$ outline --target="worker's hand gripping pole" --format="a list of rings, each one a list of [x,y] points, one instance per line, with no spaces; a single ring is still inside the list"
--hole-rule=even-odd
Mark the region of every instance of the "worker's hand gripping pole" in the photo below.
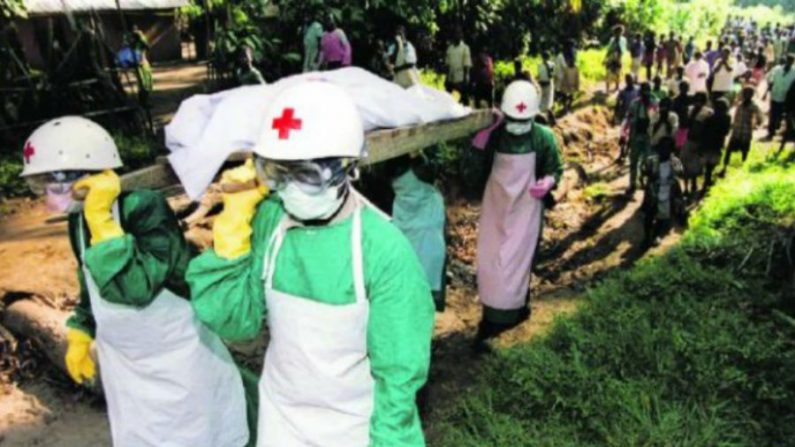
[[[268,193],[268,189],[257,180],[257,173],[252,160],[248,159],[243,165],[226,171],[222,174],[221,185],[224,208],[214,222],[213,230],[215,251],[218,256],[228,259],[233,259],[249,253],[251,246],[251,238],[252,232],[251,223],[258,205]]]

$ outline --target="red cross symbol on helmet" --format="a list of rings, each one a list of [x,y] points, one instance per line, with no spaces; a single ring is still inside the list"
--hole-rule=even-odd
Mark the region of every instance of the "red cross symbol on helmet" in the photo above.
[[[282,115],[278,118],[274,118],[272,124],[272,129],[279,131],[279,139],[289,139],[290,131],[295,130],[301,130],[302,126],[302,120],[295,118],[295,110],[292,108],[286,108],[282,111]]]
[[[23,156],[27,164],[30,164],[31,159],[34,154],[35,156],[35,149],[33,145],[32,145],[29,140],[25,145],[23,151]]]
[[[527,105],[524,102],[520,102],[516,107],[516,109],[520,112],[518,113],[522,113],[527,109]]]

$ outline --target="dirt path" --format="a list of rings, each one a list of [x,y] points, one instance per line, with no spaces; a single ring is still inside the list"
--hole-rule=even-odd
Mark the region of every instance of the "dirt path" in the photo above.
[[[176,112],[180,103],[190,96],[204,91],[204,84],[207,74],[207,69],[205,65],[199,65],[193,62],[181,62],[169,64],[157,65],[153,67],[154,90],[149,101],[153,104],[152,113],[156,128],[161,128],[167,124]]]
[[[631,199],[622,195],[627,183],[626,169],[613,166],[615,131],[607,126],[604,113],[585,110],[561,123],[567,141],[566,158],[581,163],[591,184],[600,183],[599,197],[590,197],[580,186],[569,189],[556,208],[549,213],[537,274],[533,279],[532,319],[502,336],[494,344],[502,347],[529,340],[545,331],[554,319],[576,311],[583,287],[611,269],[626,267],[645,253],[641,247],[642,227],[639,213],[640,194]],[[76,447],[109,445],[108,425],[102,402],[75,388],[62,375],[43,364],[33,376],[12,381],[7,377],[0,381],[0,446],[45,446]],[[450,247],[451,258],[448,309],[437,317],[429,400],[431,410],[425,414],[431,445],[434,435],[433,426],[439,415],[436,403],[446,401],[463,392],[478,368],[470,348],[471,340],[480,317],[480,310],[474,278],[474,260],[479,204],[458,200],[447,208],[452,233]],[[73,305],[77,289],[74,274],[76,265],[67,241],[64,224],[48,225],[43,223],[47,213],[39,203],[22,202],[10,206],[15,212],[0,219],[0,299],[10,293],[29,293],[47,298],[55,308],[68,309]]]

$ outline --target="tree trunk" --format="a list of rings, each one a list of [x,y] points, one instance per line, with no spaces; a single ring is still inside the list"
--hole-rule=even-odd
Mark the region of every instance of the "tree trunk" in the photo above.
[[[53,308],[34,299],[19,299],[7,306],[0,316],[2,325],[14,334],[33,340],[49,360],[62,371],[66,374],[66,367],[64,361],[67,348],[66,329],[65,323],[68,313]]]

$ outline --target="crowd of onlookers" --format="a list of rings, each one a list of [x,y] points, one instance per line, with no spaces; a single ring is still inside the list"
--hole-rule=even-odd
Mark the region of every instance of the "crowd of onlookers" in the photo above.
[[[689,203],[701,197],[711,186],[715,177],[724,174],[733,154],[738,152],[745,162],[752,147],[755,130],[767,124],[767,139],[772,140],[786,122],[782,146],[795,137],[795,26],[778,24],[761,26],[751,20],[730,16],[718,38],[701,42],[672,33],[638,32],[627,38],[623,26],[616,26],[606,46],[606,94],[615,93],[614,123],[621,125],[619,162],[629,157],[630,177],[628,194],[632,194],[639,184],[644,188],[648,236],[652,242]],[[580,87],[580,74],[577,67],[577,47],[575,41],[565,41],[556,54],[542,50],[535,77],[526,71],[521,60],[514,61],[514,79],[532,80],[540,92],[540,114],[538,120],[554,124],[556,111],[568,112]],[[494,62],[484,48],[473,55],[461,29],[454,29],[444,56],[446,90],[458,93],[463,103],[481,107],[494,106],[495,83]],[[345,33],[330,16],[309,18],[304,28],[304,72],[333,69],[352,65],[352,48]],[[397,25],[391,39],[375,41],[376,50],[365,68],[408,89],[421,82],[417,68],[418,54],[403,25]],[[238,77],[242,84],[265,82],[251,63],[250,53],[243,51]],[[764,112],[760,102],[769,104]]]
[[[650,241],[665,232],[673,219],[682,214],[686,204],[701,197],[713,184],[715,175],[724,175],[733,154],[739,152],[745,162],[752,147],[755,131],[766,123],[761,101],[769,100],[766,140],[773,140],[786,117],[786,123],[782,146],[792,137],[795,130],[795,71],[795,27],[779,25],[760,27],[753,21],[731,17],[717,40],[700,45],[691,38],[685,40],[673,33],[657,36],[653,33],[635,34],[628,42],[621,26],[616,27],[608,43],[605,63],[608,74],[606,88],[610,94],[612,84],[616,87],[615,122],[622,124],[620,161],[629,154],[630,178],[628,193],[632,194],[640,181],[645,190],[644,204],[647,220],[647,235]],[[624,67],[626,59],[631,60],[628,71]],[[624,73],[624,88],[618,83]],[[716,172],[722,160],[722,170]]]

